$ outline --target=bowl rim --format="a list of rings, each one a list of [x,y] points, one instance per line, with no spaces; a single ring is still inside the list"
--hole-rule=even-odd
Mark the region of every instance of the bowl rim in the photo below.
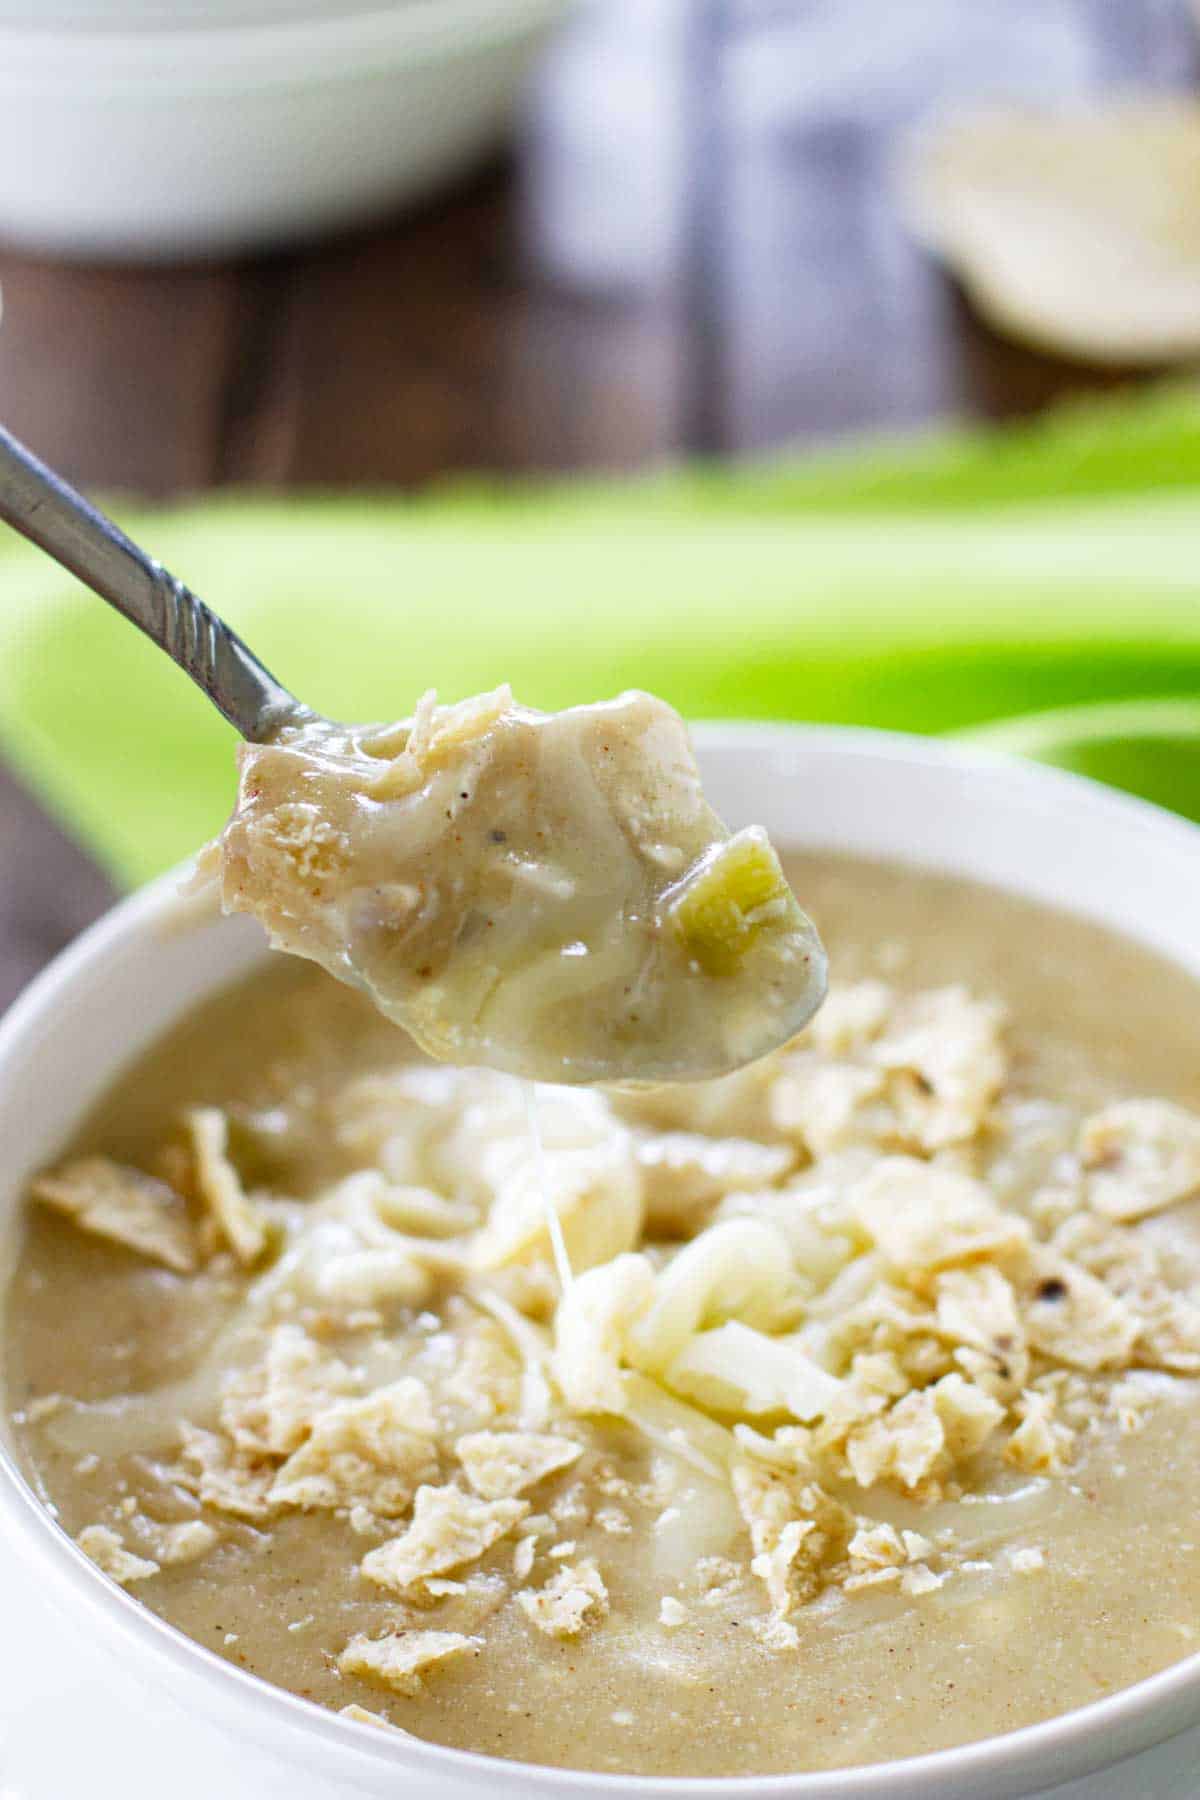
[[[239,1708],[237,1730],[258,1743],[281,1728],[335,1756],[348,1775],[410,1775],[498,1792],[609,1796],[614,1800],[906,1800],[910,1796],[957,1800],[972,1781],[987,1779],[987,1793],[1025,1793],[1024,1778],[1057,1787],[1162,1743],[1200,1721],[1200,1650],[1110,1695],[1029,1726],[913,1757],[822,1771],[740,1776],[639,1776],[518,1762],[361,1725],[233,1664],[164,1620],[103,1575],[59,1526],[21,1473],[7,1444],[0,1444],[0,1536],[14,1530],[66,1602],[119,1633],[129,1651],[152,1660],[167,1676],[200,1677],[215,1701]],[[1043,804],[1054,800],[1116,819],[1200,861],[1200,827],[1149,802],[1102,786],[1082,776],[969,743],[859,727],[704,721],[692,728],[701,752],[717,756],[752,749],[797,749],[917,767],[1003,772]],[[0,1020],[0,1072],[81,975],[121,944],[136,939],[178,907],[178,868],[119,901],[46,966]]]

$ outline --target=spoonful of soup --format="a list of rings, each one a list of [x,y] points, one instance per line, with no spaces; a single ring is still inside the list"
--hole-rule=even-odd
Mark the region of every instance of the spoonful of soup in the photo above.
[[[153,638],[200,685],[242,736],[238,805],[204,863],[219,879],[224,909],[258,917],[275,947],[306,957],[363,991],[432,1056],[554,1082],[691,1080],[721,1074],[758,1058],[801,1030],[825,996],[826,961],[816,932],[790,891],[767,835],[755,826],[731,835],[706,800],[684,722],[666,703],[640,691],[550,715],[516,704],[508,688],[443,707],[428,693],[401,723],[357,726],[332,723],[299,704],[209,608],[5,432],[0,431],[0,515],[56,558]]]

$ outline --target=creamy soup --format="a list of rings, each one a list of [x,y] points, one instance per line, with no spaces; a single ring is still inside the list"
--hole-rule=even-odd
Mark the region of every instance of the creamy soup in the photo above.
[[[120,1084],[32,1195],[7,1317],[8,1400],[25,1468],[66,1532],[146,1606],[235,1664],[360,1721],[499,1756],[599,1770],[694,1776],[823,1769],[929,1751],[1046,1718],[1127,1685],[1200,1647],[1200,1546],[1193,1486],[1200,1453],[1200,988],[1176,969],[1097,928],[955,880],[822,856],[790,865],[832,955],[829,1002],[795,1044],[735,1075],[704,1086],[589,1092],[421,1063],[361,996],[296,963],[277,966],[197,1013]]]
[[[413,719],[386,727],[351,727],[318,720],[288,727],[270,744],[242,746],[239,804],[214,853],[226,909],[251,912],[266,925],[274,946],[315,960],[340,979],[360,987],[432,1056],[556,1082],[689,1079],[725,1073],[779,1046],[806,1024],[825,993],[825,957],[763,831],[752,827],[732,836],[706,801],[685,724],[665,702],[641,692],[548,715],[521,706],[505,689],[443,708],[426,694]]]

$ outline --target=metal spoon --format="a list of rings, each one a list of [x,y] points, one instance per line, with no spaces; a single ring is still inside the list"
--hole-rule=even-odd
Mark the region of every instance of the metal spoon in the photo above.
[[[243,738],[254,743],[270,741],[282,725],[314,716],[266,668],[215,612],[7,431],[0,427],[0,518],[46,552],[142,630],[196,682]]]
[[[632,692],[604,705],[606,743],[585,735],[572,755],[552,755],[547,774],[534,751],[538,735],[571,715],[544,716],[513,706],[509,723],[524,747],[517,765],[537,771],[546,793],[503,780],[460,795],[454,842],[481,845],[474,867],[468,848],[442,894],[427,872],[425,839],[401,828],[389,848],[379,833],[344,833],[329,898],[280,909],[272,883],[286,878],[255,874],[244,844],[272,836],[255,815],[269,816],[280,791],[268,777],[243,788],[238,809],[245,873],[232,904],[266,922],[275,946],[304,955],[368,992],[379,1008],[434,1054],[550,1081],[694,1079],[726,1072],[786,1041],[806,1024],[825,994],[825,958],[814,929],[791,897],[771,914],[754,985],[720,981],[723,973],[692,956],[662,912],[672,884],[660,863],[640,862],[627,841],[618,804],[605,827],[621,846],[596,894],[607,898],[600,917],[591,891],[581,914],[574,876],[536,902],[508,875],[512,903],[488,900],[485,842],[530,843],[530,861],[545,854],[541,821],[570,815],[575,763],[602,757],[619,796],[653,731],[666,725],[665,792],[679,794],[680,848],[696,870],[730,838],[689,777],[685,727],[659,700]],[[203,602],[0,427],[0,516],[110,603],[172,657],[250,744],[270,746],[284,725],[317,721]],[[441,959],[437,968],[403,965],[412,909],[406,899],[393,922],[391,898],[425,891],[406,883],[406,870],[429,887],[427,936],[412,939]],[[543,971],[567,956],[586,1004],[560,1007],[553,1035],[536,1030],[546,1004]],[[628,1006],[635,982],[667,992],[671,1004],[655,1003],[653,1030]],[[331,727],[349,772],[362,755],[352,727]],[[787,894],[777,867],[768,862],[772,900]],[[502,806],[505,828],[496,832],[482,810]],[[321,919],[320,930],[305,925],[305,904]],[[290,765],[280,778],[285,795],[296,772]],[[650,759],[641,773],[651,779],[660,765]],[[487,908],[486,928],[470,935]],[[331,800],[344,791],[330,777]]]

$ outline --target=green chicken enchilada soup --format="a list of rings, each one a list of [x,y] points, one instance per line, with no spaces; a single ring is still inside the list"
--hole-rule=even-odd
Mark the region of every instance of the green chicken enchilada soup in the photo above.
[[[25,1470],[67,1533],[147,1607],[232,1662],[326,1706],[431,1740],[527,1761],[641,1774],[724,1775],[824,1769],[914,1754],[1008,1730],[1091,1701],[1186,1656],[1200,1641],[1200,1541],[1193,1502],[1200,1429],[1200,986],[1145,951],[1098,928],[972,884],[849,859],[808,855],[787,864],[830,952],[830,999],[795,1043],[734,1075],[700,1085],[600,1090],[524,1085],[507,1074],[424,1063],[361,996],[290,958],[206,1006],[124,1077],[55,1167],[34,1182],[6,1319],[7,1400]]]

